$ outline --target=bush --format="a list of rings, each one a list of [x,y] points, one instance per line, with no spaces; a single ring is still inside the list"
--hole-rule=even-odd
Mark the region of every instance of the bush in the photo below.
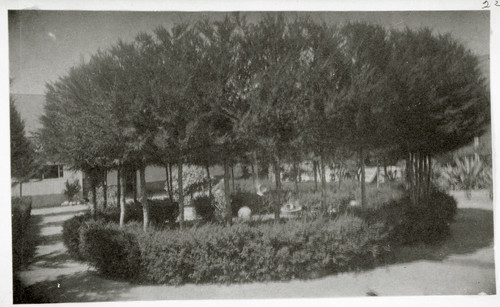
[[[90,263],[102,274],[108,277],[124,279],[135,278],[140,271],[140,263],[141,259],[139,246],[137,240],[137,236],[126,231],[118,229],[116,225],[108,224],[101,221],[88,221],[80,229],[80,252],[86,262]]]
[[[215,220],[216,218],[216,209],[214,205],[213,206],[214,199],[213,197],[205,196],[199,196],[195,198],[194,198],[191,203],[194,208],[196,216],[202,219],[202,220],[210,222]]]
[[[381,221],[385,223],[385,228],[389,235],[390,242],[396,245],[400,244],[433,243],[443,239],[450,233],[450,224],[453,220],[457,210],[457,205],[454,198],[442,192],[436,190],[431,193],[429,201],[425,202],[417,206],[413,206],[408,195],[397,201],[394,200],[378,208],[349,208],[350,212],[370,223]]]
[[[67,249],[70,255],[74,258],[78,260],[82,260],[85,258],[81,254],[79,249],[80,241],[80,229],[83,224],[93,218],[89,213],[81,215],[77,215],[67,220],[63,224],[63,229],[62,234],[63,242]]]
[[[30,220],[32,203],[31,198],[27,197],[20,198],[18,197],[14,197],[11,199],[12,213],[11,217],[12,219],[12,245],[13,267],[14,273],[20,268],[24,261],[25,255],[29,252],[26,250],[30,247],[25,244],[25,239]]]
[[[71,183],[68,179],[65,183],[64,195],[66,196],[69,201],[70,201],[74,200],[75,196],[77,196],[81,189],[81,187],[78,179],[77,179],[72,182]]]
[[[239,209],[246,206],[252,210],[252,214],[261,214],[265,213],[272,212],[269,205],[272,200],[272,196],[268,192],[265,196],[260,196],[254,193],[245,191],[238,190],[231,195],[231,203],[232,215],[236,217]]]
[[[149,211],[149,220],[157,225],[161,225],[167,222],[171,223],[171,224],[175,223],[176,219],[179,214],[179,206],[177,202],[173,202],[168,199],[156,199],[152,200],[148,199],[150,213]]]
[[[167,199],[148,199],[149,207],[149,220],[156,225],[160,226],[166,222],[174,223],[179,213],[178,202],[172,202]],[[127,202],[125,210],[125,223],[132,222],[143,222],[143,211],[141,203]],[[119,223],[120,213],[120,208],[115,206],[111,206],[104,209],[98,213],[98,217],[108,222],[112,222]]]
[[[155,283],[178,284],[189,282],[199,283],[214,282],[218,283],[281,280],[289,280],[295,278],[307,278],[323,272],[335,272],[371,266],[384,251],[385,241],[380,225],[369,225],[357,217],[344,215],[335,220],[317,220],[312,222],[290,221],[284,223],[260,224],[255,227],[242,223],[228,227],[212,224],[207,224],[200,227],[187,229],[183,231],[171,230],[152,232],[141,234],[140,242],[143,268],[143,272],[148,280]]]
[[[453,220],[456,213],[457,207],[456,201],[450,196],[441,192],[432,192],[430,201],[418,206],[407,206],[404,215],[404,222],[395,228],[394,232],[399,242],[403,244],[412,244],[421,242],[428,243],[434,243],[448,236],[450,232],[450,224]]]
[[[139,277],[150,282],[163,284],[248,282],[253,281],[288,280],[296,278],[309,278],[325,274],[371,267],[394,245],[422,242],[429,243],[441,239],[449,233],[449,223],[453,221],[456,210],[456,202],[452,197],[434,190],[428,203],[412,207],[408,197],[390,201],[385,206],[362,208],[349,206],[344,214],[337,214],[335,218],[318,218],[311,221],[297,219],[277,222],[273,221],[240,223],[228,227],[210,223],[181,230],[176,229],[141,231],[139,222],[122,228],[100,222],[87,222],[80,226],[79,249],[85,260],[93,265],[102,273],[109,277],[133,279]],[[198,202],[208,205],[207,199],[199,198]]]

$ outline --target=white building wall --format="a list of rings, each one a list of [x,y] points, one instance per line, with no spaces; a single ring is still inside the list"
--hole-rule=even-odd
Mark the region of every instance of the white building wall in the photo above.
[[[78,171],[73,171],[65,167],[64,166],[63,173],[63,177],[59,178],[55,178],[39,180],[31,180],[30,182],[26,182],[22,184],[22,190],[23,196],[51,195],[52,194],[63,194],[65,187],[65,182],[68,180],[73,181],[77,179],[82,186],[82,173]],[[11,188],[12,196],[19,196],[20,189],[20,185],[17,184]]]

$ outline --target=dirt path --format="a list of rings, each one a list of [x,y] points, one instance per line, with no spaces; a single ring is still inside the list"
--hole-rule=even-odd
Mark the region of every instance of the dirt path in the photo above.
[[[465,199],[462,194],[454,193],[460,204],[456,220],[452,227],[452,237],[436,246],[418,246],[406,248],[396,251],[393,264],[382,266],[369,271],[345,273],[307,281],[256,283],[237,285],[187,285],[179,287],[133,285],[127,282],[106,280],[100,277],[90,267],[70,259],[62,242],[61,233],[63,221],[86,210],[86,206],[33,210],[33,221],[38,223],[41,239],[32,265],[20,274],[21,280],[31,291],[43,294],[43,300],[50,302],[74,302],[97,301],[193,299],[226,299],[319,297],[364,296],[369,293],[383,296],[400,295],[449,295],[486,293],[492,294],[496,293],[493,245],[493,223],[492,204],[486,193],[474,193],[472,201]]]

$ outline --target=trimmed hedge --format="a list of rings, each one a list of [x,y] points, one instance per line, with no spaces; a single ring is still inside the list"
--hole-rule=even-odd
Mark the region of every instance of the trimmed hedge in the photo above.
[[[149,209],[149,220],[154,224],[159,226],[165,223],[165,222],[174,223],[179,213],[178,202],[172,202],[167,199],[148,199]],[[143,214],[142,205],[138,202],[126,202],[125,218],[125,222],[143,222]],[[108,222],[113,222],[118,223],[120,216],[120,208],[115,206],[116,207],[108,207],[98,213],[98,216]]]
[[[80,232],[81,226],[92,219],[90,212],[82,215],[77,215],[67,220],[63,224],[63,230],[62,232],[63,242],[67,248],[71,256],[78,260],[86,260],[79,249],[80,243]],[[170,223],[174,223],[178,213],[178,203],[172,203],[168,200],[148,200],[150,207],[150,220],[154,225],[161,226],[167,221]],[[125,223],[135,222],[142,223],[143,217],[142,205],[139,203],[127,203],[126,208]],[[113,223],[118,224],[120,216],[120,208],[116,207],[108,207],[97,214],[98,220],[108,223]]]
[[[26,250],[31,247],[25,244],[25,238],[26,234],[29,224],[31,213],[32,202],[31,198],[27,197],[20,198],[18,197],[12,197],[11,200],[12,237],[12,243],[13,269],[15,273],[22,266],[25,255],[30,252]]]
[[[451,196],[434,191],[430,202],[424,206],[411,206],[407,197],[378,208],[348,208],[346,212],[333,219],[319,218],[312,221],[294,220],[275,222],[265,222],[239,223],[228,227],[211,223],[185,229],[152,230],[144,233],[138,224],[119,229],[116,224],[106,224],[102,222],[88,222],[80,226],[80,238],[79,249],[85,260],[109,277],[127,278],[133,280],[143,280],[155,283],[176,285],[186,283],[225,283],[278,280],[289,280],[297,278],[309,278],[324,274],[371,267],[393,246],[400,244],[410,244],[418,242],[434,242],[446,236],[456,211],[456,202]]]
[[[88,223],[81,231],[81,253],[87,255],[87,261],[96,267],[98,271],[110,277],[127,277],[126,273],[131,274],[142,272],[141,278],[154,283],[177,285],[190,282],[197,283],[213,282],[218,283],[283,280],[298,278],[308,278],[322,273],[342,271],[372,266],[380,254],[386,251],[386,243],[380,225],[369,225],[359,218],[351,215],[343,215],[334,220],[323,219],[312,222],[290,221],[285,223],[263,224],[253,227],[247,224],[238,224],[228,227],[212,224],[181,230],[152,231],[145,233],[136,228],[119,229],[115,226],[98,223]]]
[[[387,204],[376,209],[352,208],[348,208],[348,211],[371,223],[383,220],[389,233],[391,243],[394,245],[403,245],[419,243],[433,243],[443,239],[450,234],[450,225],[454,220],[457,210],[457,204],[455,198],[437,190],[431,192],[429,201],[415,206],[411,205],[410,199],[407,195],[401,199],[396,201],[392,201]]]
[[[211,222],[216,220],[216,209],[213,203],[215,201],[213,197],[203,195],[201,196],[195,197],[191,202],[191,203],[194,208],[194,209],[196,216],[200,218],[205,221]]]
[[[81,226],[80,231],[80,238],[79,251],[87,263],[92,265],[101,273],[106,276],[123,279],[133,279],[139,272],[141,256],[136,236],[128,232],[118,229],[117,224],[111,224],[100,221],[88,221]]]
[[[64,244],[68,250],[69,254],[74,258],[78,260],[85,260],[85,257],[81,254],[79,249],[80,241],[80,231],[85,222],[89,221],[93,218],[90,213],[85,213],[87,214],[77,215],[63,222],[63,227],[62,236]]]

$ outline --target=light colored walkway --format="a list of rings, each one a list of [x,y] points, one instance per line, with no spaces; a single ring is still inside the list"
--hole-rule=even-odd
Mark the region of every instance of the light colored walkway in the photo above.
[[[416,246],[397,250],[393,264],[378,267],[372,270],[339,274],[313,280],[301,281],[259,283],[228,285],[186,285],[178,287],[165,286],[133,285],[127,282],[107,280],[100,277],[90,268],[69,258],[62,243],[60,234],[62,222],[73,215],[85,211],[86,207],[73,207],[33,210],[33,214],[38,218],[43,243],[38,247],[35,262],[21,274],[22,281],[27,285],[31,285],[33,290],[41,292],[52,302],[115,301],[126,300],[221,299],[278,298],[358,296],[365,296],[369,292],[382,296],[403,295],[437,295],[478,294],[482,292],[492,294],[496,293],[493,248],[493,225],[492,204],[486,193],[474,193],[471,202],[456,192],[459,203],[459,209],[456,221],[452,226],[452,237],[437,246]]]

